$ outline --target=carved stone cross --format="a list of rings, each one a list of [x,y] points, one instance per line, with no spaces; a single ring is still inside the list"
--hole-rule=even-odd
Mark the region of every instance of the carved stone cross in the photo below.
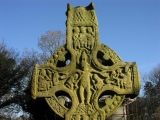
[[[111,49],[107,45],[101,44],[99,39],[98,24],[95,12],[93,2],[89,6],[85,7],[79,6],[75,8],[68,4],[68,9],[66,13],[68,18],[66,23],[67,29],[67,40],[66,44],[58,49],[48,60],[44,65],[36,66],[33,73],[32,88],[32,96],[35,100],[38,97],[44,97],[49,105],[53,111],[66,120],[104,120],[112,114],[122,103],[125,97],[129,97],[133,98],[137,96],[139,92],[140,88],[140,79],[138,70],[135,62],[123,62],[119,56]]]

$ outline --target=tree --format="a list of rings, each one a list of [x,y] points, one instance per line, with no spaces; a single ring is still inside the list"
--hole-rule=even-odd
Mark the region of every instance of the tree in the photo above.
[[[16,83],[15,82],[17,77],[20,77],[17,73],[20,68],[16,64],[18,53],[17,53],[12,49],[8,49],[7,51],[6,46],[3,41],[0,45],[0,89],[1,87],[0,92],[0,97],[1,97],[6,94],[11,90],[9,86],[9,85],[11,86],[15,86]]]
[[[2,112],[9,116],[13,115],[13,113],[18,113],[20,110],[21,102],[24,101],[25,96],[24,95],[24,91],[27,87],[27,85],[29,77],[31,77],[31,71],[32,71],[34,66],[37,61],[37,57],[29,56],[32,54],[26,54],[26,51],[25,54],[23,52],[23,56],[20,56],[19,53],[12,48],[8,48],[4,42],[3,42],[1,43],[0,44],[0,89],[0,109],[2,114]]]
[[[137,112],[138,120],[146,120],[146,114],[145,116],[146,110],[146,98],[143,97],[145,96],[140,96],[142,97],[137,97]]]
[[[31,97],[31,92],[30,94],[31,86],[31,82],[32,72],[35,65],[36,64],[44,64],[49,57],[53,54],[55,50],[63,44],[65,39],[65,34],[60,31],[47,31],[43,36],[42,34],[38,42],[39,49],[43,51],[41,53],[34,51],[35,50],[30,51],[26,49],[21,55],[16,51],[12,48],[7,48],[7,47],[4,43],[0,45],[0,85],[3,89],[0,89],[0,110],[6,110],[5,113],[9,114],[9,116],[16,112],[18,113],[20,109],[21,110],[26,113],[30,116],[30,119],[37,120],[41,119],[46,120],[57,118],[54,113],[47,104],[43,98],[39,99],[38,98],[35,102]],[[4,72],[5,70],[5,74],[3,74]]]
[[[40,39],[38,41],[38,46],[42,52],[40,56],[41,56],[41,61],[43,61],[47,62],[46,61],[55,51],[56,50],[62,45],[65,43],[65,39],[66,37],[65,33],[61,32],[63,31],[56,30],[58,31],[47,31],[45,34],[41,35]],[[43,63],[45,62],[41,62]]]
[[[139,103],[141,106],[141,114],[142,112],[141,117],[142,115],[143,113],[143,118],[146,120],[152,120],[150,119],[159,120],[160,118],[160,108],[159,110],[160,106],[160,100],[159,102],[160,98],[160,64],[158,64],[157,67],[153,68],[143,79],[145,80],[144,91],[144,96],[139,99]]]
[[[23,79],[24,72],[23,71],[19,65],[19,53],[17,52],[12,48],[7,48],[3,41],[1,44],[0,42],[0,89],[0,108],[3,108],[10,104],[12,102],[10,102],[13,97],[15,94],[16,89],[19,89],[20,87],[20,80]]]
[[[58,118],[54,112],[51,109],[46,102],[44,98],[40,98],[35,100],[35,102],[31,97],[30,91],[31,89],[31,82],[29,79],[29,85],[28,83],[27,87],[24,92],[26,99],[21,104],[23,110],[30,114],[30,119],[40,120],[38,119],[48,120]],[[55,51],[57,49],[62,45],[64,44],[65,36],[65,34],[60,31],[47,31],[45,34],[41,35],[40,39],[38,41],[38,46],[42,52],[37,54],[36,55],[38,59],[38,63],[40,64],[44,64],[47,60]],[[61,119],[60,117],[59,120]]]

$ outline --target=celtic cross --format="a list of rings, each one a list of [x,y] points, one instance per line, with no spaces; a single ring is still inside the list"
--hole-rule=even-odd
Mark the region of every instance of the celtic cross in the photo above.
[[[133,98],[137,96],[139,92],[140,88],[140,79],[138,70],[135,62],[123,62],[119,56],[111,49],[105,45],[100,43],[99,36],[98,28],[98,24],[95,12],[93,2],[89,6],[85,7],[79,6],[74,8],[68,3],[68,9],[66,13],[67,17],[67,23],[66,21],[67,31],[67,39],[66,44],[59,48],[48,60],[45,64],[39,66],[35,66],[33,73],[32,86],[32,96],[35,100],[38,97],[44,97],[46,101],[53,111],[57,114],[62,117],[66,120],[104,120],[116,111],[117,109],[122,103],[125,97],[129,97]]]

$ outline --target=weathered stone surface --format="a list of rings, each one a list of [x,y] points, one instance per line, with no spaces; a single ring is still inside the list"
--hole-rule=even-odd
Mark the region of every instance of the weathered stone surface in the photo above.
[[[140,88],[140,79],[138,70],[135,62],[123,62],[119,56],[111,49],[105,45],[100,43],[98,29],[98,24],[95,12],[93,2],[89,6],[85,7],[78,6],[74,8],[68,3],[68,9],[66,13],[68,17],[66,24],[67,28],[67,41],[65,45],[61,47],[51,56],[46,64],[35,67],[33,74],[32,87],[32,96],[35,100],[38,97],[44,97],[49,105],[53,110],[56,113],[67,120],[104,120],[112,114],[122,103],[125,97],[134,97],[138,95]]]

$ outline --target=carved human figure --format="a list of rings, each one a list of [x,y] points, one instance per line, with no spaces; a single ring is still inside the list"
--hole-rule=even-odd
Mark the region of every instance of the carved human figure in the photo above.
[[[65,56],[63,52],[64,52],[64,48],[60,48],[62,49],[57,51],[58,56],[58,60],[61,61],[63,61],[64,63],[65,59]]]
[[[102,88],[104,84],[102,79],[98,77],[98,75],[97,74],[93,74],[93,81],[95,81],[94,84],[96,89],[98,90]]]
[[[125,79],[125,75],[123,74],[121,69],[117,69],[116,72],[117,70],[118,82],[117,80],[119,87],[124,88],[124,85],[126,84],[124,84],[126,80]]]
[[[46,73],[46,70],[45,69],[41,69],[40,71],[39,80],[39,84],[38,82],[39,87],[38,87],[40,91],[43,90],[48,90],[50,88],[51,84],[51,83],[50,79]]]
[[[87,47],[90,49],[92,49],[94,45],[94,40],[92,39],[96,36],[94,36],[94,32],[92,31],[92,27],[87,27]]]
[[[92,49],[94,45],[94,41],[92,36],[89,34],[87,34],[86,37],[87,41],[86,46],[88,49]]]
[[[111,84],[113,84],[119,86],[119,83],[117,74],[115,70],[111,72],[111,80],[112,80]]]
[[[110,80],[111,82],[110,78],[109,73],[105,71],[103,71],[99,73],[101,74],[99,75],[103,76],[104,80],[105,85],[106,84],[110,84]]]
[[[76,50],[80,48],[79,35],[79,31],[80,33],[79,27],[75,27],[74,29],[73,36],[73,42],[74,40],[73,45],[74,49]]]
[[[80,34],[80,44],[82,48],[87,47],[87,43],[86,34],[86,29],[83,25],[80,29],[81,33]]]
[[[131,75],[131,70],[128,65],[125,67],[125,76],[124,87],[129,89],[132,88],[132,84]]]
[[[47,64],[49,64],[47,65],[54,69],[56,66],[55,65],[55,61],[53,57],[50,57],[48,60]]]
[[[59,76],[58,72],[54,72],[53,76],[53,80],[51,81],[53,81],[53,85],[58,85],[59,83]]]
[[[78,77],[78,74],[76,73],[71,76],[70,77],[67,81],[66,84],[67,87],[73,90],[75,89],[76,91],[78,88],[77,84],[78,80],[77,81]]]
[[[80,82],[80,95],[81,103],[84,104],[84,101],[86,97],[86,103],[89,104],[90,104],[91,91],[90,90],[90,84],[91,74],[89,69],[89,65],[87,61],[87,56],[85,52],[86,51],[83,51],[82,56],[82,65],[81,63],[82,67],[82,71],[83,69]],[[84,93],[85,91],[86,93],[87,94]]]
[[[94,37],[94,31],[93,33],[92,27],[88,27],[87,30],[90,35]]]
[[[125,89],[130,88],[131,88],[132,85],[131,80],[131,71],[129,67],[125,67],[125,74],[124,72],[123,74],[121,69],[117,69],[117,74],[119,79],[118,80],[120,87]]]
[[[88,36],[88,34],[86,38],[87,40],[87,48],[90,49],[92,48],[91,41],[92,40],[91,36]]]

